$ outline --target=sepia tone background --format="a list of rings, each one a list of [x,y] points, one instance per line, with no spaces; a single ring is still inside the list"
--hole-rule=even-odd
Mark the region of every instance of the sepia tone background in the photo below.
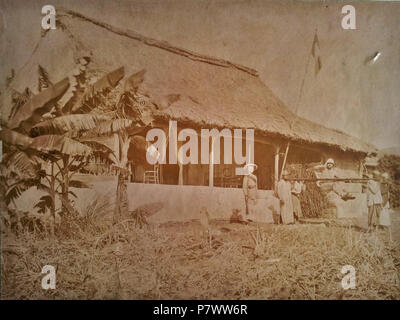
[[[358,299],[398,299],[400,295],[400,210],[400,157],[385,155],[380,158],[366,157],[374,143],[380,149],[399,145],[398,110],[399,64],[398,3],[356,3],[357,30],[342,30],[341,4],[331,2],[199,1],[4,1],[0,0],[1,52],[0,83],[16,71],[0,98],[15,98],[1,110],[3,121],[12,107],[14,111],[0,132],[5,152],[0,166],[1,228],[1,253],[2,263],[0,299]],[[195,128],[212,125],[231,128],[254,128],[261,131],[254,147],[258,189],[252,202],[245,199],[241,180],[231,174],[234,165],[174,165],[150,166],[142,155],[146,149],[145,132],[152,127],[162,127],[166,133],[168,119],[176,119]],[[385,193],[390,200],[386,213],[392,220],[392,227],[371,230],[367,220],[367,195],[360,182],[347,183],[353,199],[342,197],[332,205],[323,189],[315,185],[316,170],[328,158],[334,158],[336,167],[345,178],[362,178],[364,173],[377,169],[388,174]],[[297,201],[305,215],[298,213],[298,222],[279,220],[284,213],[283,198],[275,184],[279,179],[280,167],[289,169],[295,178],[309,178]],[[53,4],[58,12],[58,30],[41,31],[42,5]],[[250,70],[235,66],[215,65],[216,60],[193,55],[188,60],[175,46],[257,69],[263,82]],[[45,265],[57,266],[57,290],[43,290],[41,267]],[[344,291],[341,284],[343,265],[351,264],[357,271],[357,289]],[[317,29],[322,68],[316,75],[310,49]],[[295,116],[276,99],[275,95],[300,116],[359,137],[362,141]],[[57,102],[56,107],[41,100],[50,92]],[[28,99],[29,91],[19,94],[27,86],[40,94]],[[250,222],[241,220],[248,211],[254,213]],[[368,63],[378,51],[382,54],[376,63]],[[79,144],[91,136],[100,140],[86,140],[92,148]],[[35,154],[40,154],[40,162],[33,163]]]
[[[110,1],[102,0],[81,2],[73,0],[33,1],[13,1],[1,0],[0,4],[1,60],[0,73],[2,83],[13,67],[17,71],[29,58],[40,37],[41,7],[46,4],[65,7],[114,25],[134,30],[144,35],[169,42],[174,45],[205,54],[229,60],[258,70],[262,79],[291,110],[298,110],[298,114],[318,123],[341,130],[382,148],[399,147],[400,129],[398,125],[400,117],[400,34],[398,30],[400,18],[400,3],[381,2],[377,3],[355,2],[357,30],[342,30],[341,23],[343,5],[329,1],[307,1],[303,2],[277,1],[190,1],[186,0],[164,1]],[[316,28],[319,37],[322,68],[316,77],[312,58],[305,75],[306,65]],[[375,64],[364,63],[378,51],[382,54]],[[304,76],[304,89],[300,100],[298,94]]]

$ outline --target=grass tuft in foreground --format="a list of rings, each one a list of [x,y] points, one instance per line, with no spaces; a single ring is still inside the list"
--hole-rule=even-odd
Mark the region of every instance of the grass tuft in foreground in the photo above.
[[[99,220],[84,221],[86,228],[77,226],[75,233],[69,233],[67,241],[61,234],[52,239],[26,232],[16,236],[3,236],[1,282],[2,280],[2,299],[396,299],[400,298],[399,280],[400,250],[398,244],[387,242],[384,234],[368,234],[341,227],[327,227],[319,225],[271,226],[248,226],[211,221],[211,229],[206,232],[199,222],[173,223],[158,227],[149,225],[137,228],[133,219],[126,219],[114,225]],[[56,289],[46,291],[41,288],[41,268],[49,263],[57,268]],[[341,268],[345,265],[353,265],[356,270],[356,290],[344,290],[341,286]]]

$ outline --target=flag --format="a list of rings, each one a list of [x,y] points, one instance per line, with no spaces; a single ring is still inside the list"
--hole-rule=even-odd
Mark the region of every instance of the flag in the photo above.
[[[320,54],[320,48],[318,36],[316,31],[315,34],[312,46],[311,53],[315,61],[315,75],[317,75],[320,70],[321,70],[322,66]]]

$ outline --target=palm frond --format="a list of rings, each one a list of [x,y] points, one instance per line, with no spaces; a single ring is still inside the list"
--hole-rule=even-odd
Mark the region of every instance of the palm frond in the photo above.
[[[60,100],[59,103],[61,110],[66,113],[70,113],[72,109],[72,106],[78,102],[83,94],[85,89],[84,84],[86,81],[86,71],[87,65],[90,61],[90,57],[84,57],[79,60],[77,65],[74,70],[73,69],[69,76],[70,83],[70,87]]]
[[[38,212],[42,214],[44,214],[46,211],[46,209],[50,209],[52,205],[52,200],[51,196],[47,195],[43,195],[38,202],[34,207],[35,208],[39,209]]]
[[[153,113],[152,108],[150,103],[147,103],[145,99],[138,98],[136,94],[132,93],[132,91],[124,91],[119,97],[116,107],[119,117],[123,118],[127,118],[132,120],[142,126],[149,125],[153,118]]]
[[[68,77],[65,79],[46,89],[29,99],[9,121],[7,127],[11,129],[21,128],[28,132],[33,125],[38,122],[38,121],[42,115],[50,111],[54,103],[59,97],[65,93],[69,85]]]
[[[133,121],[128,119],[114,119],[112,120],[104,121],[100,123],[93,129],[89,131],[82,136],[86,137],[92,137],[110,135],[117,132],[128,129],[133,125]]]
[[[32,131],[37,134],[44,134],[59,133],[61,134],[67,132],[76,132],[88,130],[95,128],[100,122],[105,121],[110,119],[104,115],[92,114],[70,114],[43,121],[39,123],[32,128]]]
[[[84,144],[87,145],[92,148],[93,154],[99,153],[107,155],[105,154],[107,154],[115,152],[109,147],[105,144],[98,141],[92,140],[80,139],[79,141]]]
[[[77,196],[73,191],[69,190],[68,193],[70,194],[75,198],[77,198]]]
[[[26,103],[32,95],[32,93],[29,88],[26,88],[23,93],[20,93],[14,90],[12,94],[12,103],[13,105],[10,112],[8,120],[10,120],[14,117],[16,113],[18,113],[20,108]]]
[[[58,152],[63,154],[74,155],[82,155],[86,156],[91,154],[92,150],[90,147],[75,140],[64,136],[56,135],[43,135],[32,139],[33,141],[30,147],[38,151],[43,152]]]
[[[48,72],[40,65],[38,67],[38,73],[39,77],[38,82],[38,91],[40,92],[44,90],[42,89],[46,89],[53,85],[52,84],[49,78]]]
[[[3,159],[4,164],[6,165],[8,169],[16,172],[21,174],[26,177],[27,176],[31,178],[37,177],[39,168],[37,167],[37,163],[41,160],[37,156],[28,154],[30,152],[23,152],[19,150],[15,150],[15,151],[9,154],[5,157]]]
[[[139,86],[144,80],[144,76],[146,72],[146,70],[144,69],[131,75],[126,79],[124,86],[124,91],[127,92],[136,92]]]
[[[4,142],[14,146],[18,146],[24,148],[29,148],[32,143],[33,143],[33,139],[28,136],[6,128],[3,128],[0,132],[0,140],[4,141]]]
[[[116,104],[118,115],[121,117],[126,118],[133,119],[136,121],[140,121],[140,119],[141,113],[135,97],[133,93],[129,91],[126,91],[121,94],[118,101],[117,106]]]
[[[95,104],[96,98],[104,92],[113,88],[116,87],[119,82],[124,76],[124,67],[120,67],[120,68],[108,73],[99,79],[94,83],[87,86],[82,95],[77,99],[72,107],[72,112],[87,112],[94,108]]]
[[[15,200],[22,195],[21,194],[32,187],[36,187],[35,186],[39,189],[43,189],[47,188],[47,187],[41,184],[40,179],[24,179],[15,183],[7,189],[5,196],[5,200],[7,205],[8,205],[14,200]]]

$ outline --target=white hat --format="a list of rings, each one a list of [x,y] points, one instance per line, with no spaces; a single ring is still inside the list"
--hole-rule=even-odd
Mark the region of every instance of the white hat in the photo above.
[[[330,163],[334,165],[335,163],[333,159],[331,158],[330,158],[326,161],[325,165],[329,164]]]
[[[374,170],[373,173],[373,175],[378,176],[380,175],[380,172],[378,170]]]
[[[383,172],[385,173],[382,173],[382,177],[386,179],[390,178],[389,177],[389,174],[387,172]]]
[[[157,148],[152,144],[147,148],[146,157],[150,163],[151,161],[152,163],[157,162],[161,155],[159,151],[158,152]]]
[[[288,176],[289,175],[289,171],[285,169],[284,169],[282,173],[282,176]]]
[[[245,169],[247,170],[248,167],[253,166],[255,171],[256,169],[257,171],[258,166],[257,165],[252,163],[249,163],[245,165],[244,168]]]

